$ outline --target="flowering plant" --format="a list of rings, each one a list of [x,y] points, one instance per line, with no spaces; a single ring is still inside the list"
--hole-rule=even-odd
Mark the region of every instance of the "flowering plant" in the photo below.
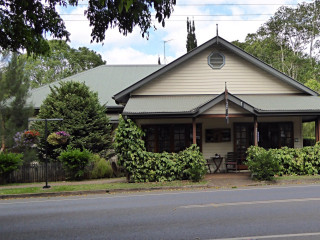
[[[62,137],[69,138],[70,136],[71,135],[64,131],[58,131],[60,132],[56,132],[56,134]]]
[[[47,140],[50,144],[55,146],[57,145],[61,145],[67,143],[68,140],[70,136],[71,135],[64,131],[58,131],[60,132],[55,132],[50,134],[47,139]]]
[[[19,148],[30,147],[34,147],[38,140],[38,138],[40,135],[40,133],[38,131],[34,130],[26,130],[23,132],[17,132],[14,137],[15,145],[15,147]]]
[[[34,130],[26,130],[28,131],[24,131],[23,136],[25,139],[36,140],[40,135],[40,133],[38,131]]]

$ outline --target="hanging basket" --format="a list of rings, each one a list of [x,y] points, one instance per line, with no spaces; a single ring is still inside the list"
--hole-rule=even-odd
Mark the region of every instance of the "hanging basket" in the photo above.
[[[59,131],[61,132],[55,132],[50,134],[47,139],[48,143],[54,146],[61,145],[63,145],[67,143],[70,136],[69,134],[63,131]]]
[[[23,138],[29,142],[30,143],[36,143],[38,140],[39,135],[40,137],[40,133],[38,131],[34,130],[27,130],[29,131],[25,131],[23,134]]]
[[[60,144],[63,145],[67,143],[68,139],[69,138],[61,138],[59,139],[60,138],[57,139]]]

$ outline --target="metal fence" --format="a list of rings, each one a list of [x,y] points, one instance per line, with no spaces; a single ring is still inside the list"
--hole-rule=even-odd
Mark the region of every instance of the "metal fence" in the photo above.
[[[5,179],[6,183],[23,183],[40,182],[44,182],[45,180],[46,172],[45,163],[33,163],[35,164],[24,165],[22,166],[18,169],[13,172]],[[48,181],[62,181],[66,179],[66,174],[61,163],[59,162],[51,162],[53,163],[48,163]]]

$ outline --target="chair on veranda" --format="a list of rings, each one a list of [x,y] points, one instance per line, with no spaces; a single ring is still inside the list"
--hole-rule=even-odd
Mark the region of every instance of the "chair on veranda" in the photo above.
[[[233,170],[237,172],[238,170],[238,166],[236,153],[232,152],[228,152],[226,158],[225,162],[226,166],[226,172],[228,173],[229,170]]]

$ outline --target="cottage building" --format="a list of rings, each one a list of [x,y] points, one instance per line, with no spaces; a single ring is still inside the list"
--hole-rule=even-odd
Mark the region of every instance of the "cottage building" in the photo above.
[[[320,139],[320,99],[317,93],[232,44],[222,38],[217,36],[167,65],[104,65],[69,77],[60,81],[80,81],[88,85],[93,91],[97,91],[102,104],[106,105],[111,122],[116,124],[119,114],[132,119],[146,131],[146,146],[149,151],[160,152],[179,152],[194,143],[198,144],[206,159],[216,155],[226,156],[228,152],[234,152],[238,157],[240,167],[245,168],[244,163],[246,149],[253,144],[266,148],[279,148],[285,146],[297,148],[303,148],[302,122],[316,121],[316,141]],[[38,109],[46,96],[50,91],[49,86],[59,84],[55,83],[33,90],[29,100]]]
[[[118,93],[113,97],[117,103],[124,106],[123,115],[136,121],[146,132],[146,146],[149,151],[160,152],[164,151],[175,152],[182,150],[193,143],[198,143],[206,159],[216,155],[226,156],[228,152],[236,153],[240,167],[245,168],[244,163],[246,149],[252,145],[258,145],[265,148],[279,148],[285,146],[299,148],[303,147],[302,123],[306,121],[316,121],[317,142],[319,138],[320,99],[317,93],[232,44],[222,38],[217,36],[197,48]]]

